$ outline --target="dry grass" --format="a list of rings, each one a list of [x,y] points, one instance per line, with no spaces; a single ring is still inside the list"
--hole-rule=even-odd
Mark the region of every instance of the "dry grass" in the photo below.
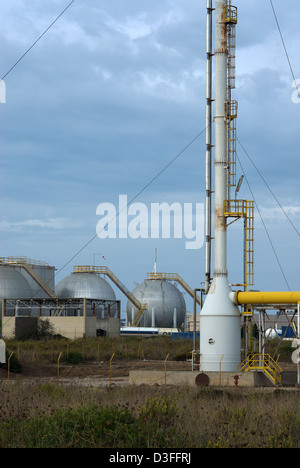
[[[237,448],[242,447],[252,448],[257,447],[300,448],[300,419],[299,390],[244,390],[240,389],[220,390],[212,388],[164,387],[156,388],[143,386],[135,387],[82,388],[77,386],[65,387],[51,383],[34,385],[24,384],[20,381],[12,385],[5,383],[0,384],[1,397],[0,426],[14,419],[19,423],[41,417],[48,418],[57,412],[70,409],[74,412],[81,408],[96,407],[117,407],[120,413],[126,409],[136,418],[143,412],[143,426],[156,425],[156,431],[150,442],[150,447],[160,447],[157,438],[164,430],[168,435],[169,447],[193,448],[202,447],[220,448],[225,447]],[[168,425],[162,427],[162,420]],[[170,427],[174,431],[169,434]],[[128,445],[134,447],[140,445]]]
[[[252,448],[257,447],[300,448],[300,393],[298,389],[249,389],[235,388],[227,389],[207,388],[134,386],[84,387],[74,385],[64,386],[60,383],[36,381],[31,383],[20,379],[9,381],[5,378],[0,379],[1,404],[0,411],[0,447],[12,446],[16,447],[39,446],[42,442],[51,446],[116,447],[121,443],[122,447],[209,448]],[[119,360],[130,361],[131,356],[152,359],[164,359],[168,352],[171,360],[187,351],[191,343],[129,339],[101,341],[100,358],[108,362],[113,352]],[[54,359],[58,352],[83,351],[86,360],[98,358],[97,341],[87,340],[69,344],[65,342],[31,343],[9,343],[8,347],[29,362],[38,357],[40,363]],[[119,442],[113,427],[119,432],[118,423],[125,418],[123,439]],[[101,411],[106,407],[108,412],[109,427],[103,426]],[[49,434],[40,434],[41,427],[49,427]],[[53,439],[47,438],[50,433],[60,435]],[[70,414],[75,415],[76,425],[70,418]],[[95,427],[102,431],[96,436]],[[93,421],[93,427],[89,426],[89,421]],[[69,421],[66,428],[64,421]],[[95,422],[93,417],[100,418]]]

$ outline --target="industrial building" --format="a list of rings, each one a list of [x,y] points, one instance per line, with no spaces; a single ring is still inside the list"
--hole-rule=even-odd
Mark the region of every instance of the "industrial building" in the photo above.
[[[54,284],[55,268],[50,266],[43,262],[39,262],[22,257],[1,258],[0,273],[0,291],[2,310],[2,335],[8,338],[21,336],[27,330],[36,323],[38,318],[48,320],[56,333],[71,339],[101,335],[119,336],[120,330],[120,302],[116,298],[113,290],[106,280],[92,272],[79,273],[75,272],[63,279],[55,288]]]
[[[2,310],[2,332],[4,337],[8,338],[21,336],[30,326],[34,326],[39,318],[48,320],[57,334],[73,339],[81,337],[89,337],[106,335],[116,337],[120,335],[120,324],[121,304],[108,280],[112,281],[119,291],[127,297],[126,316],[126,324],[132,327],[155,327],[177,331],[185,329],[186,313],[186,304],[182,293],[169,279],[182,284],[186,291],[193,297],[194,293],[178,274],[149,273],[146,280],[131,292],[126,287],[109,268],[101,266],[74,266],[72,273],[64,278],[54,286],[55,268],[43,262],[32,260],[25,257],[1,258],[0,273],[0,290]]]

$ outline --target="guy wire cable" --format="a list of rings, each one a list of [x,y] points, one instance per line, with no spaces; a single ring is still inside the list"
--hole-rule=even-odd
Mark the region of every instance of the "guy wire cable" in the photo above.
[[[237,140],[245,153],[254,167],[266,186],[272,195],[284,214],[299,237],[300,237],[300,232],[299,232],[287,213],[272,190],[261,173],[248,153],[243,145],[237,137]]]
[[[77,257],[85,248],[95,240],[99,233],[103,231],[108,225],[111,222],[118,218],[121,212],[126,209],[156,180],[160,177],[160,175],[168,169],[187,149],[206,131],[206,127],[205,127],[178,153],[154,176],[152,178],[141,190],[137,193],[133,197],[122,210],[117,213],[115,217],[110,220],[104,227],[93,236],[62,266],[56,272],[50,279],[46,284],[47,284],[59,273]],[[35,296],[33,294],[32,298]]]
[[[67,10],[74,2],[76,0],[72,0],[67,6],[56,18],[48,27],[38,38],[26,51],[18,60],[6,73],[1,79],[4,80],[4,79],[20,62],[29,52],[39,41],[51,28],[58,20]]]
[[[133,197],[122,210],[117,213],[115,217],[110,220],[102,229],[102,230],[96,233],[91,239],[84,244],[82,248],[78,250],[78,252],[74,254],[70,260],[65,263],[60,269],[56,272],[59,273],[80,253],[94,240],[103,229],[107,227],[109,223],[113,221],[118,218],[121,212],[127,208],[157,179],[159,178],[161,174],[175,162],[205,131],[206,130],[206,126],[202,131],[195,136],[184,148],[159,171],[144,187],[135,195]]]
[[[295,86],[297,90],[298,96],[300,99],[300,91],[296,81],[295,76],[291,63],[287,49],[279,23],[278,19],[272,0],[270,0],[270,2],[273,12],[275,19],[279,32],[284,49],[289,66],[294,82]]]
[[[239,157],[237,153],[236,152],[237,159],[240,165],[242,172],[244,176],[250,192],[256,207],[262,223],[264,227],[266,233],[270,244],[278,264],[286,284],[290,292],[290,290],[291,290],[288,282],[284,272],[278,256],[271,238],[264,221],[257,203],[250,185],[247,177],[244,170]]]

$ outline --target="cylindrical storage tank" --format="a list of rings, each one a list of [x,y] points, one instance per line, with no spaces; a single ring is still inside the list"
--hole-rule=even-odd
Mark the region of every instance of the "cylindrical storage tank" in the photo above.
[[[66,277],[57,284],[55,292],[58,298],[82,298],[98,300],[116,301],[116,296],[111,286],[106,280],[95,273],[73,273]],[[110,308],[111,317],[115,315],[117,311],[117,307],[114,303]],[[92,315],[92,310],[87,309],[87,315]],[[99,307],[97,315],[102,315]],[[107,316],[108,312],[106,307],[105,316]],[[103,312],[104,314],[104,307]]]
[[[35,265],[29,263],[28,265],[33,271],[47,286],[51,291],[54,291],[55,268],[47,265]],[[22,274],[31,286],[33,293],[33,297],[38,298],[49,298],[49,296],[45,290],[41,286],[28,272],[23,266],[17,266],[18,271]]]
[[[27,280],[18,272],[16,268],[10,266],[2,265],[0,268],[0,307],[2,311],[2,299],[28,299],[32,298],[33,294],[32,288]]]
[[[152,279],[150,280],[146,280],[135,288],[132,293],[141,304],[146,304],[147,308],[144,312],[139,324],[140,327],[174,328],[179,328],[185,323],[186,305],[182,294],[175,285],[165,280],[157,279]],[[129,299],[126,307],[127,323],[132,325],[134,321],[134,318],[138,312],[137,308],[133,304]]]
[[[4,265],[6,266],[0,266],[0,299],[7,298],[14,298],[18,299],[19,298],[28,299],[32,297],[32,289],[29,284],[27,280],[13,267]]]

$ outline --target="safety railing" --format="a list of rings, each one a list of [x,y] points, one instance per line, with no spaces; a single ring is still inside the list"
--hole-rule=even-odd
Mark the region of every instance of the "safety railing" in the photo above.
[[[50,265],[49,264],[43,261],[39,261],[27,258],[28,257],[16,257],[11,256],[7,257],[0,257],[0,263],[5,264],[12,264],[17,265],[24,264],[28,264],[32,266],[44,266],[48,267]]]
[[[35,272],[34,267],[50,267],[47,263],[40,261],[33,260],[26,257],[0,257],[0,264],[9,265],[13,265],[16,267],[20,267],[24,268],[27,272],[44,291],[52,298],[56,298],[55,294],[47,284],[41,279],[39,275]]]
[[[103,274],[108,276],[114,284],[115,284],[137,309],[132,325],[133,326],[138,326],[139,323],[145,310],[147,310],[147,304],[140,302],[126,287],[118,278],[108,267],[104,266],[99,266],[82,265],[78,266],[73,266],[73,273],[90,273]]]
[[[230,5],[226,5],[225,8],[225,17],[224,19],[225,23],[232,23],[237,24],[238,17],[237,8],[236,6]]]
[[[244,286],[247,291],[247,287],[254,284],[254,201],[232,199],[234,200],[225,200],[224,207],[224,213],[225,217],[230,218],[244,218]]]
[[[238,370],[246,372],[253,371],[262,371],[269,379],[275,386],[281,383],[281,377],[282,369],[274,359],[268,354],[253,354],[249,355],[240,365]]]
[[[147,273],[147,279],[160,279],[164,280],[175,281],[179,283],[192,298],[194,298],[194,291],[182,277],[176,273],[159,273],[153,272],[151,273]],[[201,299],[197,294],[196,297],[196,301],[199,305],[203,305],[201,303]]]

